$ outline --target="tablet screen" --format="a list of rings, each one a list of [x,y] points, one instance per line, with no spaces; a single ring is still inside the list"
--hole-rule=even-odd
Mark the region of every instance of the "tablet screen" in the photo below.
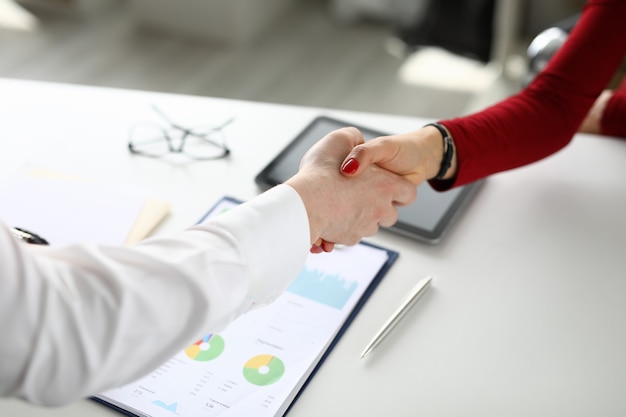
[[[438,243],[455,218],[474,193],[481,181],[444,192],[434,191],[427,182],[418,187],[418,196],[411,206],[399,207],[399,218],[397,223],[388,230],[423,241],[434,243]],[[265,189],[285,181],[297,172],[302,157],[310,147],[327,134],[332,131],[345,126],[354,126],[360,130],[366,140],[385,135],[381,132],[324,116],[320,116],[315,119],[273,160],[257,175],[256,182]]]

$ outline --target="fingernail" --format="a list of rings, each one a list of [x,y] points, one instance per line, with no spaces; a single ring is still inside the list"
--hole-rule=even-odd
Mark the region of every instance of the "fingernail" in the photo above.
[[[348,159],[341,168],[342,172],[346,173],[347,174],[352,174],[356,172],[359,166],[359,162],[355,159],[353,158]]]

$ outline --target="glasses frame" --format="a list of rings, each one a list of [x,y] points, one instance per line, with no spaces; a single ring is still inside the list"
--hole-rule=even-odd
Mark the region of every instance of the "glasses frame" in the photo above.
[[[128,144],[128,150],[133,154],[157,159],[164,158],[172,154],[179,154],[193,160],[213,160],[222,159],[228,157],[231,151],[227,145],[225,140],[219,141],[213,139],[212,136],[222,131],[226,127],[234,121],[234,117],[230,118],[218,125],[212,127],[207,131],[203,132],[189,128],[175,122],[160,109],[152,103],[151,108],[167,123],[168,127],[163,127],[156,124],[146,123],[134,125],[129,134]],[[185,146],[188,138],[194,138],[220,149],[222,151],[214,155],[204,157],[185,152]],[[161,137],[156,137],[152,140],[141,142],[141,145],[133,141],[133,132],[140,126],[147,126],[156,127],[161,133]],[[139,146],[157,142],[166,141],[168,152],[161,154],[153,153],[141,150]],[[178,131],[181,137],[177,141],[179,145],[176,145],[170,131]]]

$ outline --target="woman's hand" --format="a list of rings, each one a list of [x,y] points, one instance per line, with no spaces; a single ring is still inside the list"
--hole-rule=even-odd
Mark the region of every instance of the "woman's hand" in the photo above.
[[[603,113],[606,106],[613,94],[612,90],[604,90],[598,97],[587,114],[580,127],[579,128],[579,132],[584,133],[597,134],[601,134],[601,125]]]
[[[419,130],[407,133],[376,138],[355,147],[344,160],[341,166],[341,172],[345,175],[352,177],[358,176],[370,166],[375,165],[402,176],[416,186],[427,180],[435,177],[439,171],[444,153],[443,139],[440,132],[435,127],[427,126]],[[445,178],[451,178],[456,173],[456,158],[453,158],[452,165]]]

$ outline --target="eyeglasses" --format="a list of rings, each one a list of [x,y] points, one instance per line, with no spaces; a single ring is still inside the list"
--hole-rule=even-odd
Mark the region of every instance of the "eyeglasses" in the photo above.
[[[129,135],[128,148],[131,153],[152,158],[162,158],[174,154],[182,155],[192,160],[213,160],[227,157],[230,153],[223,131],[226,126],[233,122],[234,118],[230,118],[218,125],[208,126],[186,127],[174,122],[157,107],[152,105],[153,110],[160,116],[167,125],[163,126],[156,124],[146,123],[138,124],[132,127]]]

